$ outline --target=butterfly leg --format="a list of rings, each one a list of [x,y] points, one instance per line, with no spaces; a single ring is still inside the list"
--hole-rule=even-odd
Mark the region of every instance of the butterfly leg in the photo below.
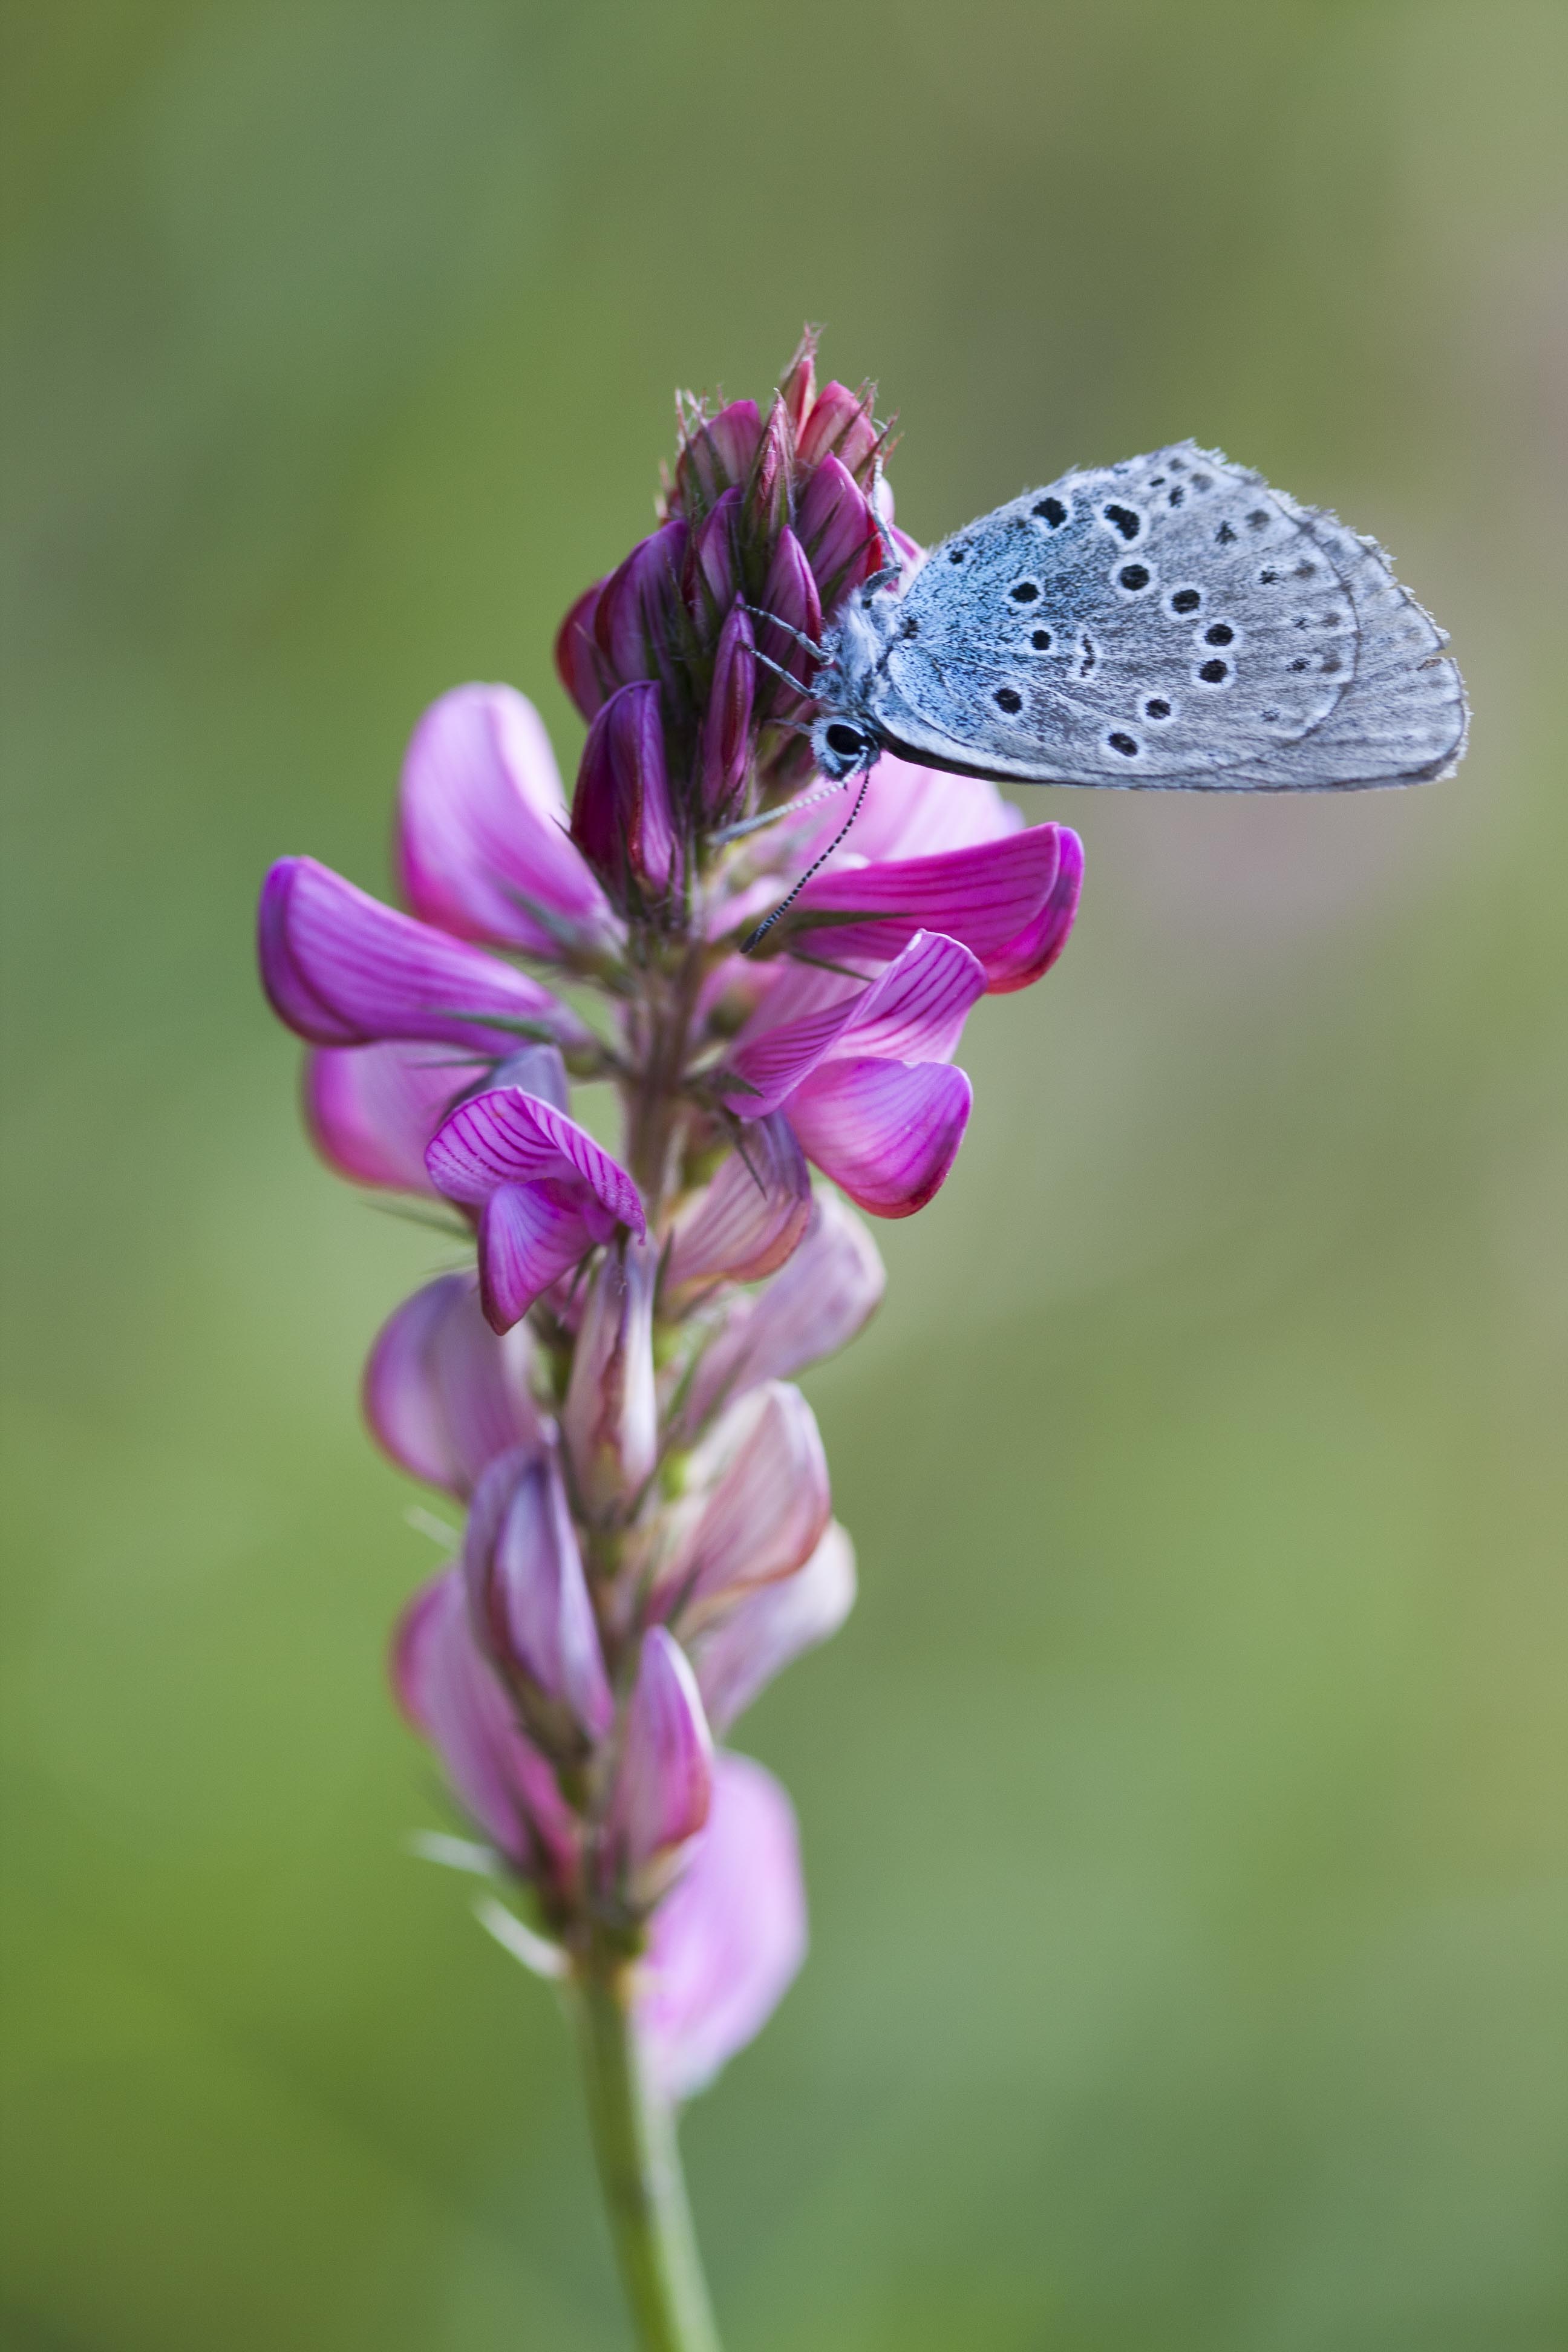
[[[854,805],[847,819],[833,841],[796,882],[783,900],[742,942],[740,950],[744,956],[753,953],[762,940],[798,897],[805,886],[835,853],[847,835],[861,809],[869,782],[870,765],[868,761],[860,771],[860,782]]]

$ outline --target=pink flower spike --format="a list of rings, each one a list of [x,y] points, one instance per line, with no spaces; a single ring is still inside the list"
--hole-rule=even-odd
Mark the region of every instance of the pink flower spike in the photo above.
[[[397,861],[405,896],[416,916],[457,936],[553,958],[565,947],[597,950],[615,944],[619,929],[598,884],[568,838],[566,803],[548,736],[532,705],[509,687],[471,685],[447,693],[423,716],[411,741],[402,773]]]
[[[655,1580],[655,1606],[688,1627],[702,1622],[740,1592],[791,1574],[810,1556],[829,1521],[831,1501],[826,1464],[815,1416],[798,1388],[771,1381],[734,1403],[691,1460],[689,1495]]]
[[[798,1656],[829,1638],[844,1622],[856,1599],[855,1551],[846,1530],[834,1521],[802,1569],[742,1598],[738,1604],[695,1638],[692,1647],[693,1663],[710,1723],[721,1735],[773,1679]]]
[[[687,1427],[699,1430],[718,1408],[767,1380],[786,1379],[844,1347],[864,1326],[881,1299],[886,1276],[876,1245],[861,1220],[831,1192],[816,1196],[806,1236],[786,1265],[753,1298],[731,1304],[719,1330],[696,1366],[681,1415]]]
[[[683,1212],[674,1230],[664,1276],[666,1290],[673,1295],[722,1280],[753,1281],[772,1273],[787,1260],[805,1232],[813,1206],[809,1172],[793,1131],[783,1115],[773,1114],[757,1119],[746,1129],[743,1147],[725,1158],[709,1186]]]
[[[664,1626],[655,1624],[643,1636],[637,1675],[628,1707],[607,1819],[616,1862],[631,1881],[632,1900],[648,1900],[661,1890],[679,1851],[701,1830],[709,1815],[712,1780],[712,1743],[693,1671],[679,1644]]]
[[[464,1541],[463,1570],[471,1619],[481,1646],[521,1703],[532,1738],[544,1751],[566,1762],[578,1760],[591,1741],[608,1731],[614,1706],[577,1540],[553,1449],[517,1450],[491,1462],[476,1490]]]
[[[972,1109],[972,1088],[964,1072],[942,1062],[907,1064],[880,1058],[831,1061],[811,1076],[790,1099],[789,1117],[807,1154],[858,1206],[876,1215],[896,1219],[914,1213],[940,1190],[956,1157]]]
[[[653,1300],[658,1257],[652,1244],[626,1241],[605,1252],[591,1280],[574,1354],[570,1381],[562,1413],[562,1434],[581,1509],[592,1522],[605,1522],[631,1513],[658,1461],[658,1418],[653,1353]]]
[[[399,1620],[394,1637],[391,1667],[395,1695],[411,1726],[436,1747],[465,1812],[510,1864],[524,1876],[559,1882],[573,1867],[576,1839],[575,1820],[561,1797],[552,1766],[516,1727],[512,1706],[500,1683],[473,1642],[461,1570],[444,1570],[414,1595]]]
[[[711,1814],[683,1876],[655,1913],[637,1999],[637,2020],[657,2087],[668,2101],[689,2098],[710,2083],[722,2066],[763,2028],[797,1973],[806,1949],[806,1913],[795,1817],[788,1797],[774,1778],[749,1757],[721,1752],[713,1760]]]
[[[701,730],[700,772],[702,808],[710,821],[728,815],[745,790],[751,763],[752,723],[756,680],[753,635],[750,617],[743,604],[733,604],[721,631],[715,656],[712,685]]]
[[[1063,854],[1065,828],[1046,823],[1012,833],[989,843],[929,856],[887,861],[820,874],[806,884],[788,919],[792,932],[812,930],[814,918],[827,918],[826,950],[838,959],[882,959],[896,955],[921,928],[958,940],[981,961],[989,988],[1010,990],[1025,983],[1016,975],[1037,961],[1033,941],[1055,887]],[[864,913],[864,922],[845,919]]]
[[[832,608],[850,591],[879,570],[883,561],[882,541],[872,507],[845,467],[830,455],[815,469],[800,504],[798,534],[812,568],[825,611]]]
[[[277,862],[264,882],[258,924],[262,982],[277,1015],[310,1043],[330,1045],[371,1044],[384,1039],[426,1040],[492,1052],[509,1048],[520,1023],[542,1030],[559,1043],[587,1044],[590,1033],[542,985],[490,955],[388,908],[308,856]]]
[[[427,1169],[438,1192],[479,1213],[481,1292],[488,1318],[498,1331],[510,1327],[548,1286],[623,1223],[640,1240],[647,1229],[642,1205],[631,1177],[566,1114],[513,1087],[478,1095],[458,1106],[438,1130],[426,1153]]]
[[[621,688],[595,717],[584,749],[572,814],[571,838],[621,906],[629,906],[646,893],[658,900],[667,895],[676,877],[679,845],[670,802],[666,767],[660,688],[652,683],[636,683]]]
[[[330,1165],[355,1183],[428,1195],[433,1190],[425,1164],[426,1148],[457,1097],[489,1074],[488,1062],[459,1060],[451,1047],[388,1042],[373,1045],[314,1048],[306,1056],[303,1087],[305,1114],[312,1142]]]
[[[531,1340],[523,1327],[499,1338],[485,1322],[473,1274],[454,1272],[429,1283],[396,1309],[379,1333],[366,1365],[363,1391],[363,1410],[373,1433],[392,1460],[414,1476],[465,1498],[492,1459],[521,1445],[534,1450],[543,1444],[543,1427],[530,1388]]]

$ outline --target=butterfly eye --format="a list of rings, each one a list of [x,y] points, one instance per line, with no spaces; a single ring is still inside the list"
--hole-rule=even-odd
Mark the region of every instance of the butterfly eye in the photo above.
[[[865,739],[855,730],[842,723],[835,723],[827,728],[826,739],[828,747],[841,757],[850,758],[858,754],[864,747]]]

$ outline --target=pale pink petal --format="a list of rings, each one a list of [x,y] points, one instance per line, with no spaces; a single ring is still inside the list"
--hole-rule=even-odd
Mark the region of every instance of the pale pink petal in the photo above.
[[[547,1752],[572,1762],[609,1728],[614,1707],[577,1539],[554,1451],[519,1449],[489,1465],[476,1491],[465,1537],[463,1568],[472,1622],[491,1662],[515,1690],[535,1741]]]
[[[372,1431],[392,1459],[416,1477],[464,1497],[490,1461],[517,1445],[537,1446],[543,1432],[530,1388],[531,1339],[522,1327],[499,1337],[484,1320],[474,1275],[454,1272],[427,1285],[402,1305],[381,1329],[366,1366],[363,1402]]]
[[[658,1454],[658,1419],[653,1349],[653,1304],[658,1256],[653,1244],[628,1242],[605,1251],[588,1286],[561,1419],[562,1437],[572,1469],[574,1495],[586,1519],[597,1523],[628,1515],[653,1473]]]
[[[693,1663],[710,1725],[721,1735],[785,1665],[839,1630],[857,1597],[854,1550],[845,1528],[832,1522],[805,1564],[794,1573],[745,1596],[720,1620],[697,1634],[692,1644]]]
[[[551,744],[537,711],[521,694],[504,686],[468,685],[444,695],[423,717],[412,739],[402,773],[397,858],[405,897],[416,916],[460,937],[552,956],[563,942],[605,946],[616,936],[616,925],[598,884],[566,835],[567,809]]]
[[[686,1426],[699,1430],[717,1408],[767,1380],[787,1378],[841,1348],[859,1331],[880,1300],[886,1277],[875,1244],[861,1220],[832,1193],[824,1192],[815,1199],[808,1234],[790,1261],[753,1298],[735,1301],[697,1365],[681,1416]]]
[[[705,1190],[683,1212],[674,1229],[664,1276],[667,1294],[673,1295],[717,1280],[756,1281],[784,1264],[804,1234],[813,1207],[809,1172],[792,1129],[780,1114],[756,1118],[747,1127],[743,1149],[731,1152]]]
[[[833,1062],[815,1075],[790,1100],[789,1115],[808,1156],[861,1207],[873,1214],[895,1219],[913,1213],[935,1194],[952,1165],[967,1123],[973,1098],[965,1073],[945,1063],[907,1064],[868,1059]]]
[[[1025,824],[1024,815],[988,781],[928,769],[885,753],[869,773],[866,799],[839,855],[845,864],[918,856],[967,847],[1005,836]],[[800,871],[830,845],[849,811],[849,800],[836,797],[808,813],[810,833],[795,835]]]
[[[510,1700],[472,1640],[461,1570],[445,1570],[416,1592],[403,1612],[393,1641],[392,1673],[395,1692],[408,1720],[437,1749],[459,1802],[474,1823],[516,1869],[532,1878],[560,1876],[570,1869],[575,1843],[574,1819],[561,1796],[553,1769],[517,1727]]]
[[[655,1602],[661,1613],[689,1626],[711,1616],[716,1606],[740,1591],[793,1573],[810,1556],[829,1521],[831,1500],[826,1462],[815,1416],[799,1389],[775,1381],[749,1392],[731,1408],[689,1465],[689,1492],[673,1524],[667,1555],[656,1570]]]
[[[361,1046],[317,1047],[307,1055],[304,1076],[304,1109],[312,1140],[330,1165],[353,1181],[366,1185],[428,1194],[434,1191],[425,1163],[426,1148],[456,1098],[486,1076],[489,1062],[464,1059],[450,1046],[391,1042]]]
[[[711,1795],[712,1746],[695,1677],[682,1648],[664,1626],[655,1624],[643,1637],[637,1680],[627,1711],[608,1817],[611,1839],[618,1864],[645,1894],[679,1848],[697,1834],[708,1818]]]
[[[785,1790],[762,1766],[741,1755],[722,1753],[714,1758],[712,1811],[684,1875],[656,1911],[637,1999],[637,2020],[656,2084],[668,2100],[685,2099],[699,2092],[763,2026],[800,1968],[806,1949],[806,1914],[795,1815]]]

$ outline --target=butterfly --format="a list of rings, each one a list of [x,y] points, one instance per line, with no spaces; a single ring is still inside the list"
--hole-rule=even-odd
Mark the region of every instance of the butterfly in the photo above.
[[[1384,551],[1321,509],[1305,509],[1251,472],[1187,441],[1106,468],[1069,472],[1047,489],[1026,493],[942,542],[900,588],[884,574],[858,592],[826,632],[811,690],[816,708],[811,740],[823,775],[843,782],[889,751],[916,763],[1005,781],[1078,786],[1238,792],[1337,791],[1416,783],[1450,772],[1464,752],[1468,707],[1445,635],[1395,578]]]

